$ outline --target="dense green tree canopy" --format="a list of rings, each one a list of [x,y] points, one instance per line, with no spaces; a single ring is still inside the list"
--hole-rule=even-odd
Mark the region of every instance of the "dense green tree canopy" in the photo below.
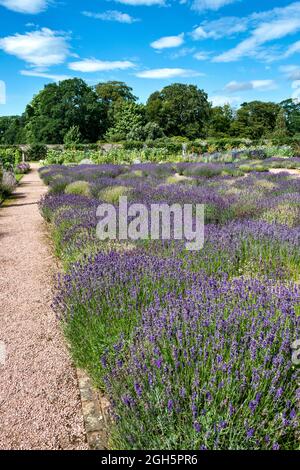
[[[257,139],[270,136],[274,130],[278,114],[280,110],[280,105],[270,102],[253,101],[248,103],[243,103],[237,112],[235,121],[231,124],[231,133],[235,136],[243,137],[253,139]]]
[[[114,118],[114,125],[107,131],[106,138],[111,141],[119,141],[128,139],[133,140],[143,140],[143,130],[145,123],[145,118],[144,105],[133,102],[123,101],[119,101],[115,107]]]
[[[102,101],[107,104],[112,104],[119,100],[127,101],[129,102],[133,102],[137,101],[137,97],[133,95],[133,91],[131,87],[128,86],[125,82],[119,81],[110,81],[104,82],[97,84],[95,88],[97,94]]]
[[[286,114],[287,126],[290,133],[291,134],[300,134],[300,102],[290,99],[289,99],[280,103],[280,105],[284,110]]]
[[[4,116],[0,118],[0,144],[6,144],[10,145],[22,143],[26,141],[24,134],[24,123],[25,125],[24,118],[18,116]]]
[[[81,79],[71,79],[57,83],[46,85],[44,89],[34,97],[32,101],[27,107],[25,112],[26,120],[26,132],[28,142],[33,143],[39,142],[44,143],[62,143],[65,135],[72,126],[77,126],[82,136],[83,142],[95,142],[99,137],[103,128],[104,112],[102,107],[94,90],[90,87]]]
[[[72,126],[65,135],[64,138],[64,144],[69,145],[76,144],[80,144],[82,141],[82,136],[80,130],[78,126]]]
[[[146,115],[148,121],[156,122],[167,136],[185,136],[191,139],[204,136],[204,128],[210,114],[210,105],[207,98],[207,94],[194,85],[188,85],[176,83],[162,89],[160,92],[153,93],[148,99],[146,107]]]
[[[224,106],[220,106],[214,107],[212,109],[207,131],[209,136],[218,137],[222,137],[230,135],[231,130],[231,126],[233,122],[234,118],[234,114],[232,109],[229,104],[225,104]]]
[[[125,83],[120,81],[109,81],[107,82],[103,82],[96,85],[95,89],[98,97],[103,107],[104,111],[104,123],[105,131],[116,126],[116,122],[119,118],[119,110],[123,103],[134,103],[137,101],[137,97],[133,95],[132,88]]]
[[[287,124],[286,111],[282,108],[281,108],[277,116],[274,131],[273,136],[279,138],[279,139],[287,137],[289,134]]]
[[[293,136],[300,136],[300,102],[289,99],[278,104],[270,102],[255,101],[244,103],[237,110],[228,105],[212,107],[205,92],[194,85],[175,83],[151,94],[145,106],[138,103],[131,87],[120,81],[111,81],[100,83],[94,87],[88,86],[83,80],[75,78],[47,85],[33,98],[22,116],[0,117],[0,144],[9,145],[21,143],[66,143],[71,144],[95,142],[104,138],[110,141],[133,140],[147,141],[167,137],[179,137],[192,140],[201,138],[212,137],[218,138],[229,137],[247,138],[256,140],[269,137],[282,139]]]

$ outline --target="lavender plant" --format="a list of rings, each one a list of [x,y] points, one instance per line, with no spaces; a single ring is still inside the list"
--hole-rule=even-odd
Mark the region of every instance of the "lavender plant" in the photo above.
[[[251,170],[240,171],[239,164],[164,164],[49,166],[39,172],[51,189],[41,202],[40,208],[45,218],[50,221],[57,254],[63,261],[66,272],[58,281],[53,307],[61,321],[76,363],[88,370],[95,382],[109,395],[115,423],[110,444],[117,449],[299,449],[299,371],[292,365],[290,345],[299,335],[300,222],[299,215],[300,179],[285,172],[273,174],[264,171],[281,163],[283,169],[297,167],[297,158],[280,160],[274,158],[264,160],[261,169],[258,161],[247,162]],[[100,241],[96,236],[97,208],[103,199],[116,203],[119,194],[126,194],[131,202],[144,203],[148,208],[154,203],[205,203],[205,245],[199,252],[188,252],[182,240],[146,240],[127,243]],[[86,195],[67,194],[66,188],[78,183],[89,189]]]

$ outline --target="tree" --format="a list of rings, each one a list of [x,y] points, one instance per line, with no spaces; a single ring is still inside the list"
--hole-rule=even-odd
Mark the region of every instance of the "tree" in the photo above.
[[[25,143],[26,139],[24,134],[24,126],[25,124],[24,119],[20,116],[4,116],[0,118],[0,144],[7,145],[11,145],[21,143]]]
[[[211,116],[208,125],[208,135],[212,137],[222,138],[230,135],[231,126],[233,122],[234,118],[234,114],[232,109],[228,103],[222,106],[213,107],[211,111]]]
[[[210,114],[210,105],[207,98],[207,94],[194,85],[189,85],[176,83],[162,89],[161,91],[153,93],[149,98],[146,105],[146,116],[148,121],[156,122],[167,136],[185,136],[191,139],[203,136],[205,126]]]
[[[114,126],[109,129],[105,136],[107,140],[111,141],[116,142],[124,140],[143,140],[143,131],[145,123],[145,119],[144,106],[133,102],[120,101],[115,109],[114,122]]]
[[[100,101],[103,106],[105,115],[105,131],[107,131],[110,127],[114,127],[116,120],[115,118],[118,113],[118,108],[121,103],[134,103],[137,101],[137,97],[133,95],[132,88],[128,86],[125,82],[119,81],[109,81],[107,82],[99,83],[95,88],[97,94]]]
[[[286,116],[285,110],[282,108],[281,108],[277,116],[273,136],[277,138],[283,138],[288,136],[288,132]]]
[[[270,102],[253,101],[248,103],[243,103],[237,111],[235,119],[231,126],[231,134],[237,137],[243,137],[253,139],[258,139],[270,136],[274,131],[278,114],[280,110],[280,105]]]
[[[64,142],[66,145],[79,144],[82,140],[82,136],[80,130],[78,126],[72,126],[67,132],[64,137]]]
[[[144,128],[144,139],[147,140],[153,140],[164,137],[164,135],[163,131],[159,125],[156,123],[151,121],[147,123]]]
[[[120,100],[128,102],[137,102],[137,97],[133,95],[132,88],[128,86],[125,82],[119,81],[109,81],[107,82],[99,83],[95,88],[97,94],[101,101],[106,104],[109,105],[116,102],[116,101]]]
[[[280,105],[285,112],[286,118],[286,122],[288,130],[292,135],[299,134],[300,132],[300,101],[298,100],[289,99],[280,103]]]
[[[43,90],[36,95],[27,107],[25,112],[26,122],[26,129],[27,139],[29,143],[63,143],[64,136],[72,126],[77,126],[82,136],[83,142],[95,142],[103,133],[103,108],[94,90],[86,84],[83,80],[75,78],[52,84],[46,85]]]

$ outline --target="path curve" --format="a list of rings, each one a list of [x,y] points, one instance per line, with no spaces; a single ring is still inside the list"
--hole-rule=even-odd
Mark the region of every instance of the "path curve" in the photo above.
[[[38,175],[37,165],[33,165],[33,169],[29,174],[25,175],[12,200],[0,209],[0,449],[87,449],[76,372],[72,364],[59,326],[50,307],[52,295],[51,288],[53,274],[58,270],[48,242],[46,228],[38,209],[37,203],[46,190]]]

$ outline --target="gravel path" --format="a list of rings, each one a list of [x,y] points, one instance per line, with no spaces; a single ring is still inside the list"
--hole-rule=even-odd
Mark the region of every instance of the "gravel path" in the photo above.
[[[55,260],[51,254],[45,226],[39,213],[37,203],[46,190],[39,178],[36,164],[34,169],[24,177],[9,205],[0,208],[0,449],[87,449],[76,372],[72,364],[59,326],[50,308],[52,275],[57,269]]]

